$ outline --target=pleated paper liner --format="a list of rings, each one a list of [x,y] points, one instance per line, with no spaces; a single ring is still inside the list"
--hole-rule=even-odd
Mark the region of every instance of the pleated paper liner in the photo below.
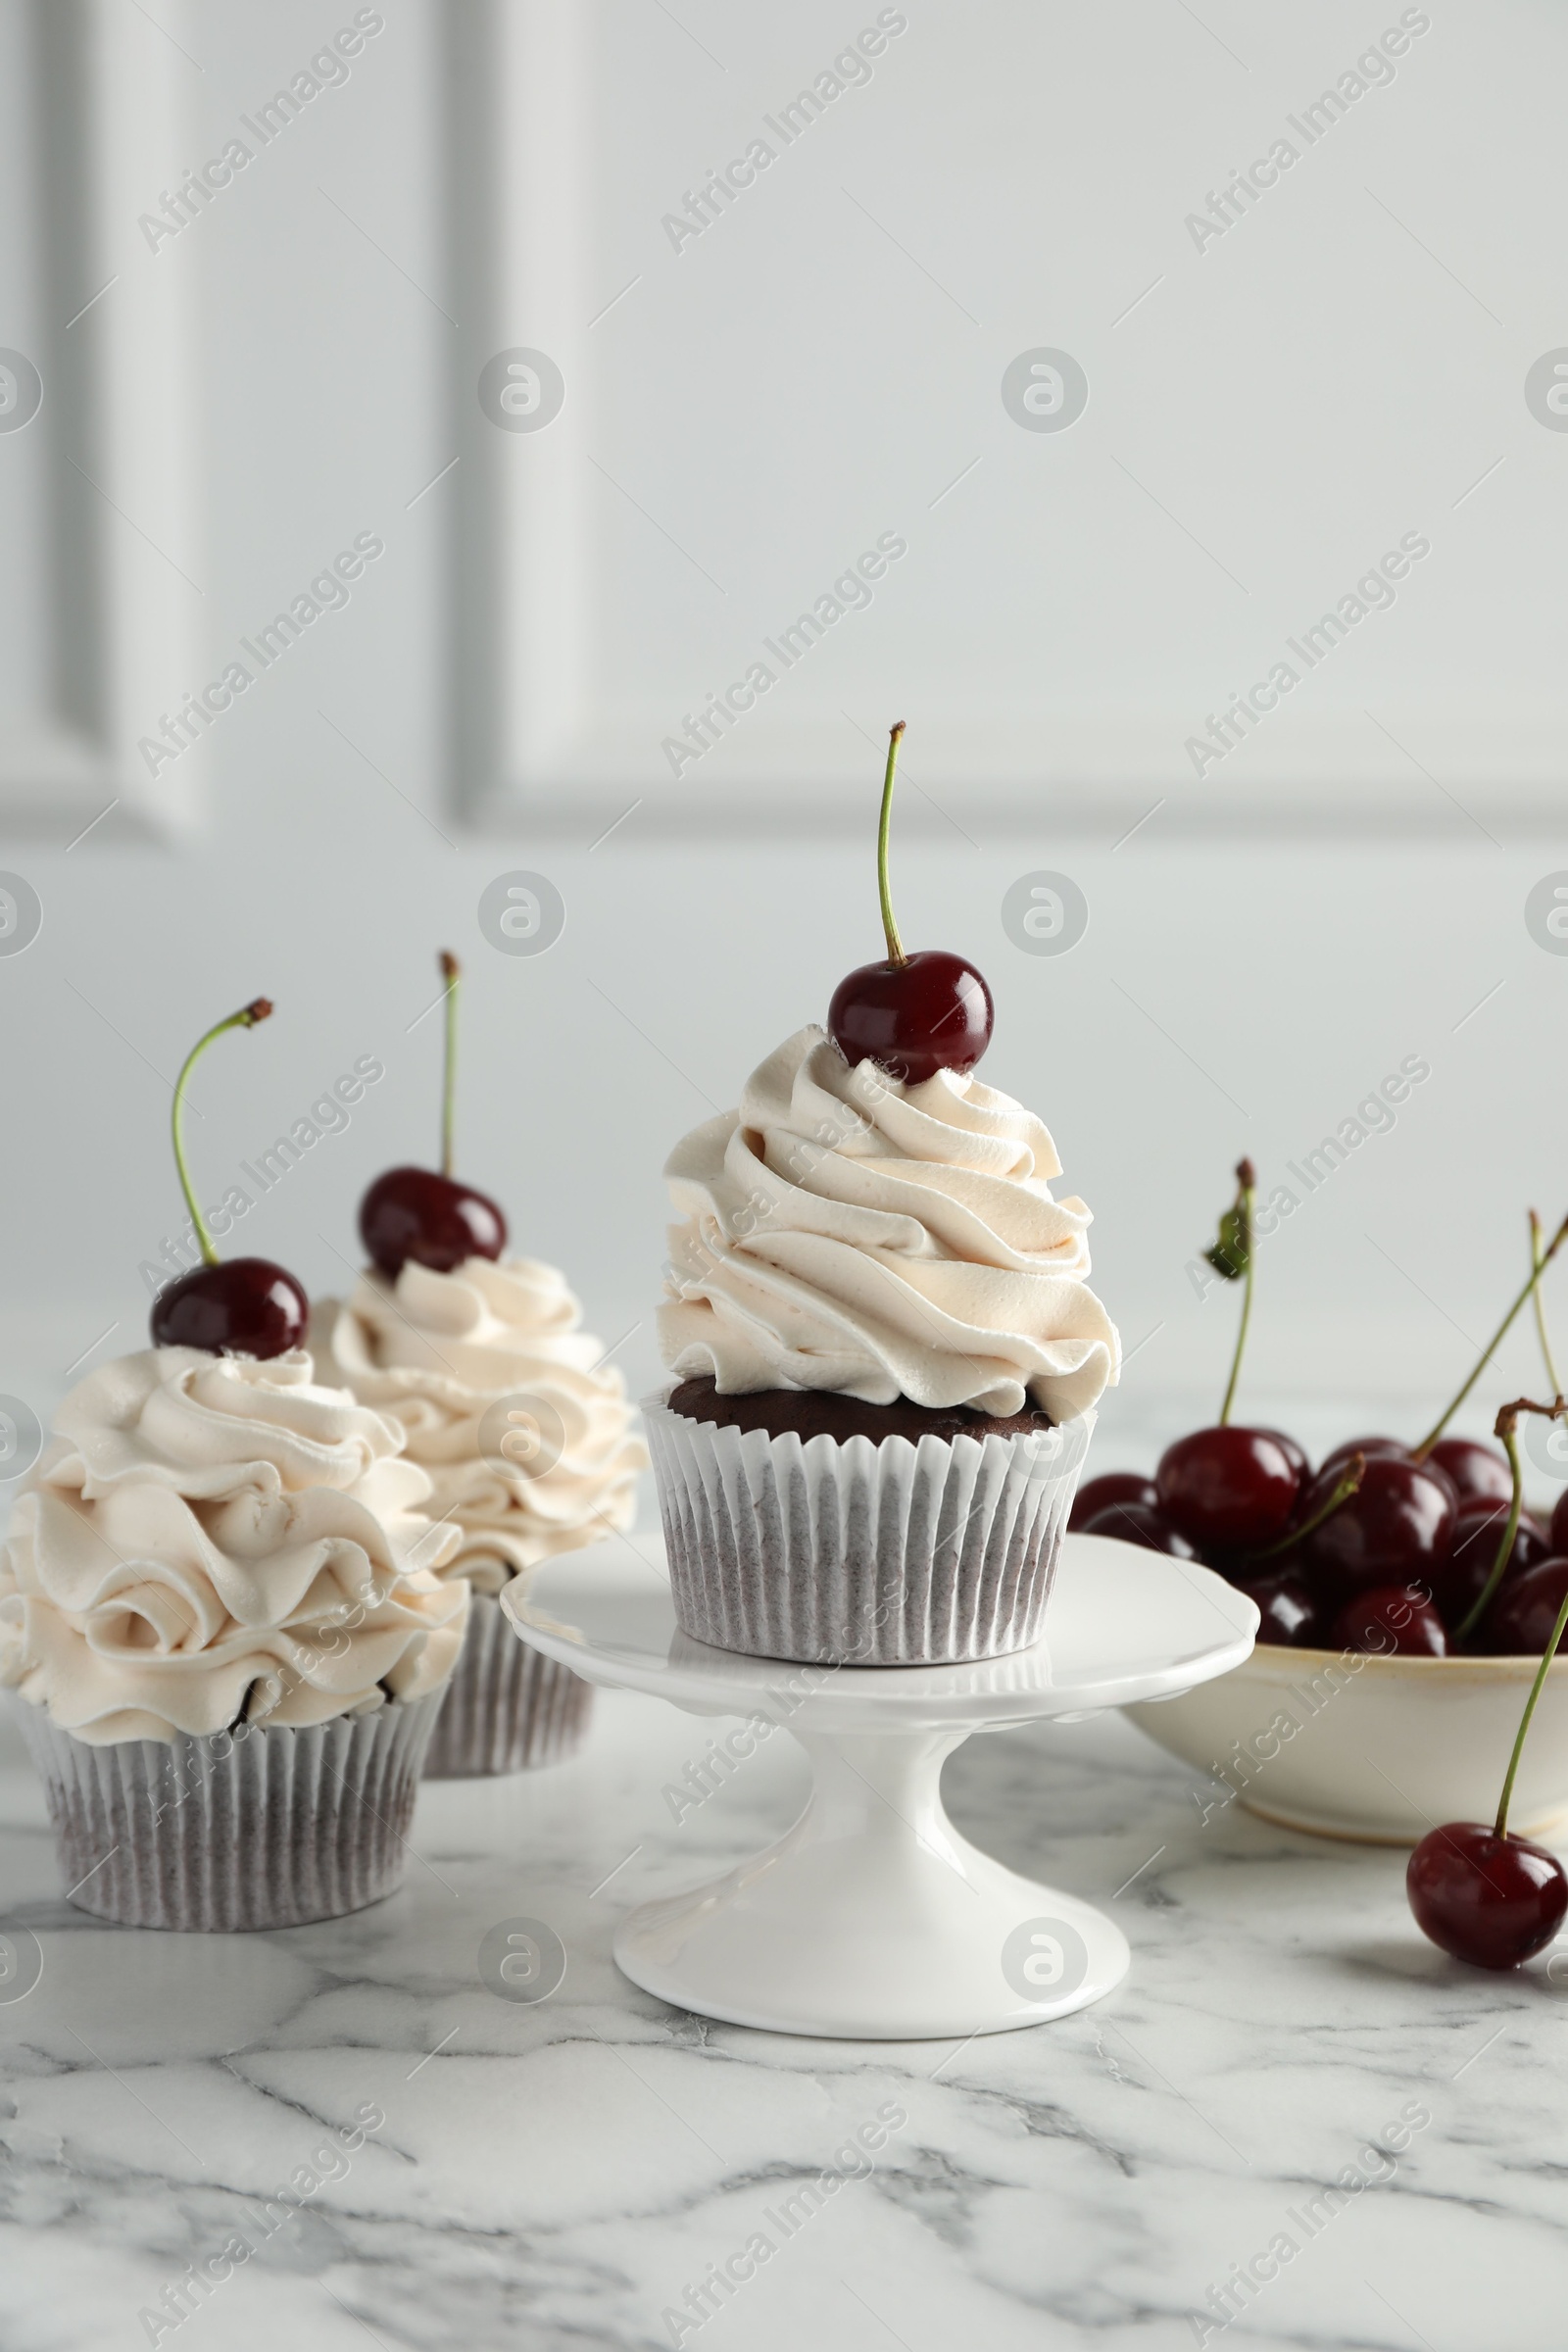
[[[1038,1639],[1074,1491],[1094,1429],[1093,1412],[1041,1433],[1004,1438],[836,1439],[725,1428],[673,1413],[660,1396],[642,1404],[660,1496],[677,1620],[695,1640],[745,1654],[808,1662],[891,1666],[970,1661],[1007,1654]]]
[[[581,1746],[590,1723],[593,1689],[579,1677],[521,1642],[508,1624],[497,1596],[473,1593],[464,1645],[444,1700],[423,1767],[425,1779],[495,1777],[564,1761]]]
[[[439,1690],[313,1726],[239,1727],[236,1733],[93,1745],[54,1724],[44,1708],[22,1701],[20,1711],[32,1757],[43,1779],[69,1898],[78,1908],[130,1927],[219,1933],[284,1928],[351,1913],[393,1892],[405,1873],[407,1840],[425,1750],[443,1698]]]

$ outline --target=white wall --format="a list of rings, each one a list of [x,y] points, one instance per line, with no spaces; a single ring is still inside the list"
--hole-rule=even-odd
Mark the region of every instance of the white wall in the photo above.
[[[388,0],[386,33],[151,268],[189,270],[198,301],[205,530],[199,578],[207,674],[361,530],[382,534],[387,553],[184,760],[203,813],[188,834],[128,840],[116,813],[68,853],[71,825],[0,833],[0,866],[24,873],[46,909],[38,940],[0,964],[7,1117],[0,1387],[48,1410],[74,1358],[139,1344],[147,1302],[136,1269],[180,1214],[166,1138],[170,1077],[198,1029],[260,990],[277,999],[274,1022],[215,1051],[196,1089],[191,1152],[209,1198],[360,1054],[378,1054],[388,1075],[243,1224],[244,1247],[284,1258],[317,1290],[347,1279],[357,1194],[379,1167],[434,1149],[438,1052],[433,953],[447,944],[466,959],[461,1164],[507,1204],[517,1245],[566,1265],[606,1342],[638,1325],[620,1354],[636,1389],[653,1384],[663,1152],[879,946],[871,851],[879,759],[865,746],[853,823],[794,838],[777,808],[750,840],[730,809],[670,834],[654,800],[590,853],[595,825],[479,839],[458,820],[449,683],[454,585],[447,484],[412,502],[455,445],[436,46],[430,9]],[[1219,1395],[1235,1301],[1196,1298],[1188,1273],[1246,1149],[1270,1186],[1408,1054],[1432,1074],[1264,1249],[1251,1398],[1322,1432],[1441,1396],[1522,1266],[1524,1205],[1568,1211],[1559,1067],[1568,965],[1526,932],[1527,892],[1568,858],[1561,832],[1496,815],[1494,843],[1431,793],[1336,831],[1270,823],[1266,795],[1233,836],[1154,816],[1119,849],[1113,801],[1086,795],[1070,827],[943,775],[953,824],[906,789],[895,871],[906,940],[964,950],[989,973],[1000,1010],[987,1075],[1043,1113],[1096,1220],[1096,1278],[1131,1348],[1154,1331],[1102,1418],[1104,1455],[1132,1456]],[[191,162],[353,13],[286,4],[164,14],[193,54]],[[544,869],[567,901],[565,935],[538,959],[500,956],[478,931],[477,899],[497,872]],[[1066,869],[1091,903],[1088,937],[1062,958],[1026,956],[1002,932],[1000,901],[1021,872]],[[1533,466],[1568,457],[1523,411],[1522,367],[1562,330],[1511,293],[1507,400]],[[1360,6],[1312,33],[1309,83],[1384,23]],[[898,712],[865,694],[867,723],[906,716],[910,786],[922,784],[920,674],[903,672]],[[1481,565],[1463,576],[1493,634],[1509,579]],[[954,600],[977,593],[974,545],[945,556]],[[1185,656],[1200,710],[1231,658]],[[1541,11],[1521,5],[1487,19],[1543,39]],[[709,32],[744,33],[738,11],[690,9]],[[1360,566],[1361,516],[1347,511],[1335,531]],[[0,473],[26,459],[26,433],[0,437]],[[1538,504],[1529,526],[1556,546],[1555,504]],[[812,11],[829,52],[855,25]],[[1291,611],[1291,549],[1279,546],[1278,605]],[[1256,11],[1204,12],[1253,39]],[[178,673],[153,699],[149,721],[197,676]],[[829,572],[843,557],[829,514],[818,532]],[[1440,30],[1473,49],[1481,33],[1444,18]],[[1352,237],[1331,207],[1314,233]],[[12,626],[30,582],[12,572]],[[1508,1379],[1538,1378],[1522,1346]],[[1409,659],[1429,660],[1411,610]],[[1419,104],[1402,82],[1379,103]]]

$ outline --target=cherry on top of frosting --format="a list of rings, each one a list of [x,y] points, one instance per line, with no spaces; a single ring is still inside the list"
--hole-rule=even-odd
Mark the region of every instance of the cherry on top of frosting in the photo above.
[[[394,1279],[409,1259],[433,1270],[449,1273],[473,1255],[500,1260],[509,1235],[503,1211],[486,1196],[437,1172],[405,1165],[386,1171],[368,1188],[359,1210],[359,1231],[368,1254],[379,1269]]]
[[[975,966],[959,956],[940,949],[906,953],[893,914],[888,866],[892,802],[897,756],[906,721],[891,727],[878,834],[878,878],[887,958],[856,968],[837,986],[829,1005],[828,1032],[853,1068],[866,1058],[909,1084],[920,1084],[942,1069],[963,1073],[976,1066],[991,1041],[995,1008],[988,985]]]
[[[188,1347],[219,1354],[243,1354],[267,1359],[288,1352],[302,1344],[310,1312],[305,1292],[295,1277],[279,1265],[256,1256],[201,1265],[161,1291],[152,1308],[151,1335],[156,1346]]]
[[[499,1261],[508,1242],[508,1226],[502,1210],[490,1198],[453,1178],[453,1120],[457,1057],[457,1004],[461,968],[456,957],[443,950],[437,961],[446,984],[441,1171],[437,1172],[407,1165],[386,1171],[368,1188],[359,1209],[359,1229],[366,1251],[379,1270],[394,1280],[409,1260],[436,1271],[450,1272],[473,1255]]]
[[[194,1063],[215,1038],[234,1028],[252,1028],[273,1011],[270,1000],[259,998],[207,1032],[190,1052],[176,1079],[172,1117],[172,1142],[177,1172],[204,1262],[158,1293],[150,1314],[150,1335],[156,1347],[182,1346],[213,1352],[271,1358],[299,1347],[310,1316],[306,1292],[294,1276],[276,1263],[253,1256],[220,1262],[191,1185],[183,1148],[182,1121],[185,1084]]]

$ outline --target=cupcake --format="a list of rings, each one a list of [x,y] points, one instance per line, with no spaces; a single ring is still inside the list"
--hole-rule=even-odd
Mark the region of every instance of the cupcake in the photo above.
[[[390,1892],[402,1877],[422,1754],[462,1643],[467,1592],[432,1574],[458,1541],[421,1512],[431,1482],[403,1456],[400,1429],[342,1390],[318,1385],[310,1355],[298,1348],[269,1359],[165,1345],[114,1361],[85,1378],[59,1406],[51,1441],[15,1507],[0,1575],[0,1681],[21,1691],[23,1726],[45,1787],[70,1899],[80,1908],[129,1926],[214,1931],[285,1927],[355,1910]]]
[[[420,1512],[431,1484],[402,1453],[402,1432],[343,1391],[319,1387],[304,1340],[309,1302],[293,1273],[260,1256],[220,1260],[187,1167],[183,1139],[184,1092],[198,1057],[226,1031],[254,1030],[273,1009],[260,997],[199,1038],[174,1082],[172,1143],[199,1263],[158,1292],[150,1316],[152,1348],[107,1364],[74,1389],[14,1510],[0,1574],[0,1682],[20,1690],[24,1730],[43,1779],[71,1902],[124,1925],[211,1931],[279,1928],[353,1911],[392,1891],[402,1876],[422,1755],[463,1639],[466,1595],[434,1576],[456,1540]],[[238,1186],[225,1195],[223,1230],[252,1204]]]
[[[836,1664],[935,1664],[1003,1655],[1037,1640],[1098,1397],[1119,1375],[1118,1335],[1087,1282],[1089,1213],[1080,1200],[1051,1195],[1061,1162],[1041,1120],[971,1074],[992,1034],[991,994],[972,964],[938,950],[906,956],[893,920],[885,860],[898,727],[890,745],[878,854],[888,957],[850,975],[833,997],[828,1029],[804,1027],[753,1073],[737,1110],[704,1124],[678,1144],[664,1169],[676,1212],[659,1335],[673,1384],[645,1406],[678,1621],[690,1637],[747,1654]]]
[[[638,1475],[647,1464],[618,1371],[607,1365],[601,1343],[579,1329],[580,1309],[560,1272],[541,1262],[504,1257],[509,1232],[501,1207],[452,1173],[459,965],[443,952],[446,1026],[441,1169],[396,1166],[373,1181],[360,1206],[360,1233],[371,1264],[347,1301],[323,1301],[315,1310],[313,1342],[335,1378],[403,1430],[409,1455],[433,1481],[433,1510],[458,1536],[443,1573],[473,1592],[466,1644],[424,1766],[427,1777],[492,1776],[558,1761],[580,1744],[590,1716],[591,1686],[515,1640],[499,1604],[503,1588],[544,1559],[630,1529]]]
[[[466,1640],[424,1765],[427,1778],[503,1774],[560,1759],[581,1742],[591,1702],[591,1686],[515,1640],[498,1603],[503,1588],[538,1562],[631,1528],[637,1481],[647,1462],[618,1371],[602,1363],[603,1346],[579,1328],[580,1310],[561,1272],[537,1261],[475,1256],[443,1273],[408,1258],[394,1277],[372,1267],[344,1302],[324,1301],[316,1307],[311,1341],[330,1376],[401,1428],[409,1455],[432,1482],[431,1510],[455,1536],[441,1576],[473,1591]]]

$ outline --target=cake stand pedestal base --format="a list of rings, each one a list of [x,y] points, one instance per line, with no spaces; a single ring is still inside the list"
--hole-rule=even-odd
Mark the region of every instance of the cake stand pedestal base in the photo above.
[[[1207,1570],[1104,1538],[1066,1537],[1041,1641],[1029,1650],[978,1663],[902,1668],[805,1667],[719,1650],[693,1640],[677,1628],[667,1584],[651,1572],[646,1590],[608,1582],[609,1545],[551,1561],[506,1590],[501,1603],[521,1639],[588,1680],[654,1693],[696,1715],[751,1718],[795,1738],[812,1763],[812,1792],[794,1828],[759,1854],[711,1883],[639,1906],[620,1923],[613,1957],[635,1984],[679,2007],[749,2028],[856,2039],[956,2038],[1041,2024],[1101,1998],[1127,1974],[1130,1950],[1119,1929],[1090,1904],[1017,1875],[961,1838],[945,1814],[939,1788],[943,1763],[970,1735],[1175,1695],[1242,1662],[1251,1649],[1258,1612],[1248,1598]]]
[[[725,1876],[690,1891],[641,1905],[624,1920],[614,1940],[614,1959],[633,1983],[677,2006],[749,2027],[857,2039],[956,2037],[1042,2023],[1097,2000],[1126,1975],[1131,1953],[1119,1928],[1088,1904],[1018,1876],[969,1843],[954,1829],[941,1803],[941,1764],[969,1735],[957,1730],[798,1736],[813,1766],[814,1786],[804,1813],[784,1838]]]

